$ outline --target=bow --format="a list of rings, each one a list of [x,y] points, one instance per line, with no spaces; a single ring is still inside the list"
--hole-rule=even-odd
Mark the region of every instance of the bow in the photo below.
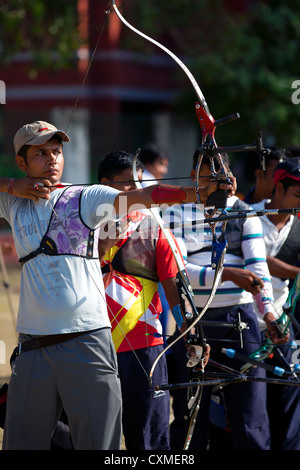
[[[202,156],[207,153],[210,157],[212,170],[211,179],[218,182],[218,186],[222,182],[230,182],[230,181],[221,157],[221,150],[216,145],[214,134],[216,127],[239,117],[238,113],[216,121],[215,121],[211,114],[204,96],[199,86],[191,72],[179,58],[171,51],[163,45],[132,26],[121,14],[116,5],[114,0],[112,0],[112,5],[119,19],[130,29],[137,34],[155,45],[171,56],[176,63],[180,66],[187,76],[193,87],[197,97],[196,108],[196,112],[202,132],[202,146],[199,152]],[[173,246],[173,242],[169,234],[164,230],[163,221],[157,214],[152,211],[153,215],[161,228],[169,243],[175,258],[179,272],[177,280],[181,291],[181,297],[187,298],[192,308],[193,314],[193,319],[185,317],[188,323],[187,330],[166,347],[164,351],[158,356],[151,369],[149,378],[151,384],[154,369],[157,363],[165,352],[194,328],[210,306],[220,281],[224,258],[227,248],[227,243],[225,237],[226,222],[223,223],[221,240],[217,240],[215,233],[215,223],[209,223],[213,234],[212,266],[215,270],[215,274],[211,291],[206,303],[199,315],[193,301],[193,294],[184,265],[177,252],[177,248]],[[210,220],[213,214],[220,208],[224,210],[227,198],[227,192],[219,189],[209,196],[208,203],[214,206],[213,213],[205,211],[205,217]],[[260,138],[257,143],[248,145],[230,147],[231,151],[237,151],[254,149],[260,152],[264,152]],[[198,202],[200,202],[198,195],[198,184],[200,168],[202,158],[200,158],[197,165],[196,174],[195,191]],[[221,170],[217,173],[214,168],[213,161],[214,154],[217,155]],[[133,175],[137,188],[141,187],[138,181],[134,162]],[[223,147],[222,152],[226,151],[230,148]],[[201,345],[198,352],[201,352]]]
[[[264,360],[269,358],[275,350],[277,352],[277,347],[266,334],[264,343],[248,356],[238,353],[233,349],[223,349],[223,352],[229,357],[239,359],[242,363],[240,370],[236,370],[224,365],[210,359],[208,363],[225,372],[223,376],[215,373],[205,373],[205,379],[201,383],[202,386],[214,386],[215,391],[229,384],[245,382],[264,382],[272,384],[295,386],[300,386],[300,381],[298,376],[299,370],[299,360],[292,356],[293,366],[287,363],[284,357],[280,354],[279,358],[283,361],[285,368],[283,368],[264,363]],[[292,323],[299,333],[300,325],[294,317],[297,305],[300,299],[300,273],[298,273],[292,287],[289,292],[287,299],[283,307],[283,314],[274,322],[280,336],[287,335],[290,326]],[[253,367],[261,367],[273,374],[276,378],[259,378],[246,375],[246,372]],[[192,387],[190,382],[179,384],[163,384],[155,387],[158,390],[168,390]],[[293,343],[289,345],[292,349],[296,349]],[[195,368],[194,377],[197,378],[197,371]],[[295,351],[293,354],[297,355],[299,351]],[[286,379],[280,378],[286,376]]]
[[[204,343],[202,328],[199,324],[199,321],[203,316],[210,305],[213,299],[221,278],[223,262],[227,247],[227,243],[224,236],[221,245],[214,236],[213,259],[213,266],[215,270],[215,274],[211,291],[205,305],[199,315],[193,300],[194,294],[187,275],[184,264],[171,233],[165,230],[163,221],[156,211],[149,209],[161,229],[168,242],[174,256],[178,269],[176,280],[179,291],[180,299],[180,305],[173,309],[174,318],[178,317],[182,320],[182,311],[186,325],[186,329],[158,355],[151,368],[149,375],[149,386],[152,386],[153,373],[158,362],[166,351],[172,347],[176,342],[185,336],[188,344],[192,345],[197,354],[189,360],[187,366],[192,367],[201,362],[203,353]],[[189,70],[185,65],[174,53],[158,42],[143,33],[134,27],[122,16],[117,7],[114,0],[112,0],[112,5],[119,19],[130,29],[134,32],[157,46],[163,50],[174,59],[177,64],[183,69],[190,81],[195,91],[198,98],[196,109],[200,111],[198,117],[203,134],[206,134],[205,121],[202,117],[203,116],[212,123],[214,122],[203,94],[195,79]],[[196,394],[199,398],[191,397],[187,406],[191,409],[191,419],[188,434],[185,445],[185,449],[188,449],[200,403],[201,397],[201,379],[198,383]],[[136,162],[139,150],[134,157],[133,168],[133,176],[137,188],[140,189],[141,185],[138,180],[136,169]],[[211,202],[216,208],[220,207],[219,202],[219,197],[220,190],[216,190],[215,200],[211,195]],[[186,302],[188,302],[192,312],[188,312],[186,308]],[[228,180],[219,175],[218,178],[223,182]],[[196,197],[198,193],[198,188],[196,183],[195,187]],[[193,329],[196,333],[190,334]]]
[[[262,148],[262,141],[261,134],[255,143],[241,146],[227,147],[218,148],[215,141],[214,135],[216,127],[238,118],[238,113],[219,120],[215,121],[211,114],[203,94],[195,79],[189,70],[181,60],[172,52],[164,46],[135,28],[125,20],[119,11],[114,0],[112,0],[111,4],[120,20],[129,28],[136,33],[154,44],[163,50],[174,59],[186,74],[190,81],[197,95],[196,112],[202,131],[202,146],[199,152],[199,161],[197,167],[197,176],[195,184],[196,196],[198,196],[197,188],[198,184],[201,161],[204,154],[209,155],[211,159],[212,171],[211,179],[219,182],[228,181],[228,175],[223,164],[221,156],[221,152],[237,152],[245,150],[255,150],[263,156],[268,150]],[[212,265],[215,269],[215,277],[212,290],[205,306],[199,315],[193,301],[193,294],[185,269],[184,265],[172,238],[164,228],[160,219],[159,224],[170,245],[178,267],[178,274],[177,281],[181,294],[181,298],[187,299],[192,307],[192,314],[193,320],[187,319],[189,324],[185,334],[189,333],[197,324],[211,303],[220,280],[221,270],[226,251],[227,245],[224,235],[225,229],[225,222],[223,226],[223,239],[221,244],[214,235],[213,246],[213,254]],[[210,201],[215,207],[215,211],[219,208],[224,209],[227,196],[224,191],[219,190],[212,194]],[[214,234],[214,225],[216,221],[211,214],[205,214],[207,221],[210,225]],[[213,167],[213,157],[216,155],[220,164],[221,170],[218,174]],[[183,333],[161,353],[163,354],[177,341],[185,335]],[[153,365],[150,375],[150,384],[152,379],[154,369],[161,355]],[[201,345],[198,349],[197,360],[202,353]],[[136,186],[139,187],[138,179],[135,172],[134,178],[136,182]],[[155,212],[154,218],[158,221],[158,214]],[[223,217],[226,217],[226,211],[223,210]]]
[[[149,382],[151,385],[153,373],[157,363],[165,352],[193,329],[209,307],[212,301],[218,286],[220,280],[222,267],[227,245],[224,247],[223,252],[219,254],[219,258],[216,267],[215,277],[212,289],[206,304],[199,315],[193,301],[193,292],[182,260],[175,243],[170,233],[164,229],[164,224],[162,219],[155,211],[151,211],[153,216],[163,232],[171,248],[178,267],[178,274],[177,281],[180,292],[180,299],[187,299],[192,309],[192,320],[186,317],[188,324],[186,331],[179,336],[163,350],[152,366],[149,376]],[[116,5],[114,0],[112,0],[112,5],[118,17],[126,26],[134,32],[157,46],[163,50],[174,59],[177,64],[181,67],[189,79],[196,93],[199,104],[211,121],[214,121],[207,104],[204,96],[199,86],[191,72],[185,65],[174,53],[158,42],[132,26],[121,14]],[[133,164],[133,175],[137,189],[142,187],[138,181],[136,170],[136,164],[137,154]],[[197,345],[197,358],[201,357],[203,349],[203,345]],[[183,300],[180,305],[185,309]]]
[[[299,332],[300,330],[300,326],[295,317],[295,312],[297,304],[300,298],[300,273],[298,273],[292,287],[289,292],[287,299],[283,307],[283,312],[279,318],[274,323],[276,327],[279,337],[287,335],[291,324],[292,323]],[[286,373],[294,373],[290,365],[286,363],[284,365],[288,368],[288,372],[283,368],[270,366],[267,364],[263,365],[261,362],[270,357],[273,352],[277,350],[277,346],[272,341],[266,331],[264,344],[252,353],[249,357],[250,361],[243,364],[240,369],[242,373],[246,372],[250,368],[254,366],[261,366],[278,376],[282,376]],[[236,356],[234,350],[224,350],[223,352],[230,357]],[[290,347],[294,348],[294,344],[290,344]],[[241,361],[243,358],[241,355]]]

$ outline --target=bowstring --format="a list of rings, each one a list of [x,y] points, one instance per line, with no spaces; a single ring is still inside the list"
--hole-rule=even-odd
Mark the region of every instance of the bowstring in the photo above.
[[[105,17],[94,48],[91,56],[89,60],[88,64],[83,80],[81,84],[80,89],[78,94],[74,105],[70,114],[69,119],[67,123],[65,132],[67,133],[68,129],[73,118],[74,113],[77,107],[78,103],[83,91],[92,63],[93,63],[96,52],[100,43],[101,38],[108,21],[112,6],[112,1],[110,0],[109,5],[107,10],[104,10],[106,16]]]

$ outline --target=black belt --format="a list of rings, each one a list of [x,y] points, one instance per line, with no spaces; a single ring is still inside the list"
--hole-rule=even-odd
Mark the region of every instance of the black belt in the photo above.
[[[25,342],[19,342],[18,345],[14,350],[12,354],[10,359],[10,363],[19,355],[23,352],[26,352],[31,350],[38,349],[45,347],[62,343],[70,340],[85,334],[90,333],[97,330],[90,330],[88,331],[83,331],[71,333],[61,334],[48,335],[39,337],[24,341]]]

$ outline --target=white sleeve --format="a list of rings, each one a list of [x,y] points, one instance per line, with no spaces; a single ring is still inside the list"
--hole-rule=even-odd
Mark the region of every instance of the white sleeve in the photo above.
[[[184,206],[175,205],[165,211],[163,217],[165,223],[174,223],[176,227],[172,230],[181,251],[192,288],[197,289],[200,287],[212,287],[215,275],[215,271],[211,266],[211,251],[205,252],[200,255],[193,256],[193,262],[190,255],[188,261],[188,252],[197,250],[206,246],[211,246],[212,240],[210,229],[207,229],[210,236],[204,235],[205,225],[199,225],[194,228],[189,223],[196,218],[200,219],[204,218],[202,211],[192,204],[182,205]],[[194,229],[195,235],[192,234]],[[186,223],[188,225],[182,225]]]
[[[101,223],[111,220],[115,220],[117,217],[114,207],[114,200],[119,191],[108,186],[100,185],[93,185],[84,189],[82,193],[80,209],[80,214],[84,222],[88,227],[95,228]],[[124,214],[125,216],[126,205],[124,203]]]
[[[259,295],[255,296],[255,300],[260,313],[263,315],[269,312],[275,313],[273,292],[269,270],[266,260],[266,250],[262,232],[262,227],[261,222],[258,217],[246,219],[244,223],[242,237],[242,249],[244,257],[246,269],[251,271],[263,280],[264,284],[264,287]]]
[[[21,199],[14,196],[10,195],[6,193],[0,193],[0,218],[4,218],[10,225],[14,221],[9,220],[11,219],[11,209],[13,205],[16,200]]]

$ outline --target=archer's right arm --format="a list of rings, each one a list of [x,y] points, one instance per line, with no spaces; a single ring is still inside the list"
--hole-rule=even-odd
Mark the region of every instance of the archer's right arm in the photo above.
[[[37,201],[41,198],[48,199],[50,198],[50,191],[51,181],[41,178],[32,178],[27,176],[22,178],[16,178],[0,177],[0,193],[6,193],[18,197],[31,199]],[[45,186],[37,186],[37,190],[35,188],[36,183],[40,183]]]

